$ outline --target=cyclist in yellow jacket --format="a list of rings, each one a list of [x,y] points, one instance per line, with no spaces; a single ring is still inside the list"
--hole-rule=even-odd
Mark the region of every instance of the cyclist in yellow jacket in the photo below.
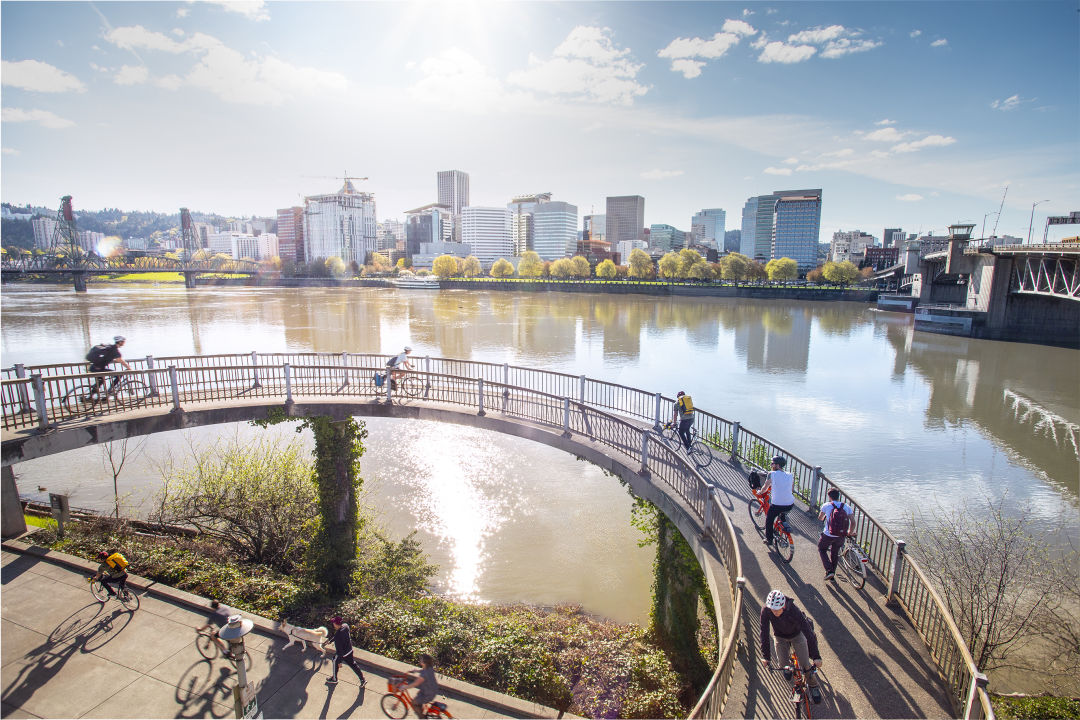
[[[678,433],[687,451],[690,450],[692,439],[691,432],[691,428],[694,422],[694,410],[692,398],[683,391],[679,391],[673,409],[673,422],[678,420]]]

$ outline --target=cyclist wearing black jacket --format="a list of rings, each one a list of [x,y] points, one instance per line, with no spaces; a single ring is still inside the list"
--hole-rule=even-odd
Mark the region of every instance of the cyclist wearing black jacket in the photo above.
[[[771,660],[771,651],[769,639],[770,627],[774,634],[778,661],[783,665],[794,649],[800,667],[806,674],[812,700],[816,703],[822,701],[816,672],[809,672],[811,658],[815,668],[820,668],[822,663],[817,640],[812,623],[780,590],[773,590],[769,594],[761,611],[760,620],[760,639],[761,661],[763,667],[768,668]]]
[[[97,374],[95,383],[87,397],[83,398],[85,402],[90,402],[95,394],[100,397],[106,381],[104,376],[109,370],[109,366],[114,362],[118,362],[127,370],[131,372],[132,368],[122,357],[120,349],[126,341],[125,336],[114,336],[113,344],[105,346],[100,354],[94,355],[94,348],[89,353],[94,356],[90,361],[88,372]],[[119,375],[114,375],[109,389],[115,389],[121,379]]]

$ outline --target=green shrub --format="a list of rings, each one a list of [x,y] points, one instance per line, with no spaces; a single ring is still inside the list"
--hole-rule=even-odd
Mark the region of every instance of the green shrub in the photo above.
[[[996,717],[1000,720],[1080,720],[1080,699],[1074,698],[1043,696],[1002,696],[996,695],[991,697]]]

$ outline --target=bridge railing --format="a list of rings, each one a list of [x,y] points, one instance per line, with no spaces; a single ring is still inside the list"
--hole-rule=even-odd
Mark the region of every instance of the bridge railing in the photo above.
[[[708,483],[675,452],[648,430],[617,416],[647,421],[665,420],[673,399],[624,386],[572,375],[499,364],[440,358],[413,358],[425,383],[424,398],[502,413],[589,437],[623,452],[673,489],[704,527],[724,561],[734,607],[742,608],[741,567],[733,528]],[[944,603],[904,547],[859,504],[813,465],[735,422],[698,410],[697,431],[706,441],[752,467],[765,468],[774,454],[788,458],[788,470],[795,477],[796,493],[813,514],[831,488],[841,489],[841,496],[856,508],[853,527],[875,570],[889,583],[888,597],[896,599],[926,643],[961,717],[994,717],[985,691],[986,679],[976,668],[966,645]],[[139,408],[173,406],[192,401],[227,401],[306,397],[373,397],[384,394],[371,383],[371,373],[384,367],[387,356],[343,353],[248,354],[131,360],[135,371],[118,374],[145,383],[151,392],[137,404]],[[120,404],[100,403],[88,409],[64,400],[99,377],[84,372],[84,363],[6,368],[0,392],[4,430],[17,430],[128,410]],[[718,716],[726,697],[735,660],[736,620],[722,648],[715,673],[693,716]]]

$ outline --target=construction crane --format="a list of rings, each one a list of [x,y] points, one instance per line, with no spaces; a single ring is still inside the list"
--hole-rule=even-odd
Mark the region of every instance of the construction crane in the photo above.
[[[1008,185],[1006,185],[1003,194],[997,215],[992,233],[992,237],[997,237],[996,233],[1006,195],[1007,195]]]

